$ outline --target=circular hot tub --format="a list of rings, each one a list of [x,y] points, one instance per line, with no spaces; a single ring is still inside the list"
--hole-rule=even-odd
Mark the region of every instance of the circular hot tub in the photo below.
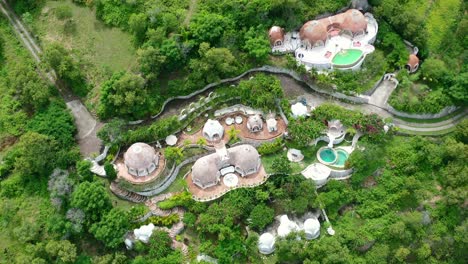
[[[337,152],[333,149],[329,147],[321,147],[317,153],[317,159],[322,163],[327,165],[331,165],[335,163],[338,157],[338,156]]]

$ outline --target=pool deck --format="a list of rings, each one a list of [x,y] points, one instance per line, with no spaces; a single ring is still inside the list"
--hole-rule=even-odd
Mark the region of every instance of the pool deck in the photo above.
[[[299,32],[295,31],[286,33],[283,45],[272,47],[272,51],[284,53],[291,52],[295,54],[295,57],[298,62],[305,64],[306,68],[310,69],[311,66],[314,65],[320,68],[332,68],[332,60],[337,53],[345,49],[360,49],[364,54],[364,56],[374,51],[374,47],[371,48],[368,46],[374,42],[378,31],[378,25],[375,18],[368,18],[367,34],[353,37],[340,35],[329,38],[324,47],[317,47],[310,49],[302,48],[300,39]],[[302,57],[298,57],[299,53]]]

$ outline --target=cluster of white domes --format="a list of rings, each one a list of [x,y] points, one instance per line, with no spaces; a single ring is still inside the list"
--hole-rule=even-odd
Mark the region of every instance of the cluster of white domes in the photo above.
[[[295,222],[290,220],[287,215],[282,215],[280,218],[280,224],[277,229],[277,236],[281,237],[285,237],[292,232],[304,231],[306,240],[310,240],[318,238],[320,235],[320,223],[317,218],[314,217],[306,219],[301,227]],[[275,248],[274,244],[276,239],[274,235],[268,232],[262,234],[259,238],[258,245],[259,252],[263,254],[270,254],[274,252]]]

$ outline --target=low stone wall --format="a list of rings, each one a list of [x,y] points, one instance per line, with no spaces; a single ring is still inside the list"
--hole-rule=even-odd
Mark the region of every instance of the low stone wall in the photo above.
[[[198,159],[208,154],[201,154],[189,158],[183,161],[172,170],[171,174],[166,180],[163,184],[154,189],[148,191],[142,192],[135,192],[138,194],[145,196],[153,196],[162,192],[168,188],[173,182],[176,178],[181,168],[186,165],[190,163],[194,162]]]
[[[278,98],[277,100],[276,98],[275,103],[279,111],[279,113],[284,122],[285,122],[286,126],[290,125],[289,124],[289,122],[286,116],[283,111],[282,107],[281,106],[281,102]]]
[[[353,169],[341,170],[334,170],[332,169],[330,174],[330,178],[333,179],[339,180],[340,179],[345,179],[349,178],[353,171]]]
[[[261,185],[266,182],[267,179],[268,181],[268,178],[276,174],[266,174],[262,181],[255,184],[251,184],[246,186],[238,186],[232,187],[223,192],[216,195],[212,197],[204,199],[200,198],[195,198],[197,197],[193,196],[192,197],[195,201],[204,202],[212,201],[217,199],[221,197],[227,193],[233,190],[241,188],[250,188],[255,187]]]
[[[328,136],[323,136],[316,138],[314,142],[313,143],[314,147],[315,146],[317,145],[319,141],[324,141],[328,143],[330,142],[328,141],[330,141]],[[334,145],[342,143],[344,140],[346,133],[341,137],[339,138],[335,138],[335,140],[333,142]]]
[[[264,116],[264,115],[263,111],[253,109],[253,108],[241,104],[237,104],[218,110],[216,110],[214,114],[215,117],[218,117],[237,112],[241,112],[245,114],[246,115],[253,115],[258,114]]]
[[[434,113],[434,114],[430,113],[422,114],[412,114],[399,111],[395,109],[391,106],[387,104],[386,107],[387,111],[397,117],[401,117],[417,119],[431,119],[440,118],[448,115],[460,109],[459,107],[453,106],[449,106],[445,108],[438,113]]]
[[[384,76],[383,76],[376,82],[372,88],[365,92],[364,91],[364,95],[371,96],[379,86],[381,84],[384,79],[385,74]]]

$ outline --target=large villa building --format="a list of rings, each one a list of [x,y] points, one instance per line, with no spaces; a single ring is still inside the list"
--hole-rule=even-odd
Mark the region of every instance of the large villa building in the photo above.
[[[236,173],[242,177],[245,177],[257,173],[260,168],[261,164],[260,156],[257,150],[253,146],[246,144],[237,146],[227,149],[222,142],[220,145],[216,147],[216,152],[203,157],[197,160],[192,167],[192,180],[194,184],[203,189],[217,185],[220,181],[220,177],[235,173]]]
[[[281,27],[273,26],[269,31],[269,37],[273,52],[286,53],[290,52],[294,54],[297,62],[302,64],[308,69],[314,68],[320,70],[331,70],[335,69],[350,70],[359,69],[367,54],[372,53],[375,48],[371,45],[375,40],[378,30],[378,25],[372,14],[368,13],[363,14],[358,9],[350,9],[342,13],[332,16],[306,22],[299,31],[286,33]]]

